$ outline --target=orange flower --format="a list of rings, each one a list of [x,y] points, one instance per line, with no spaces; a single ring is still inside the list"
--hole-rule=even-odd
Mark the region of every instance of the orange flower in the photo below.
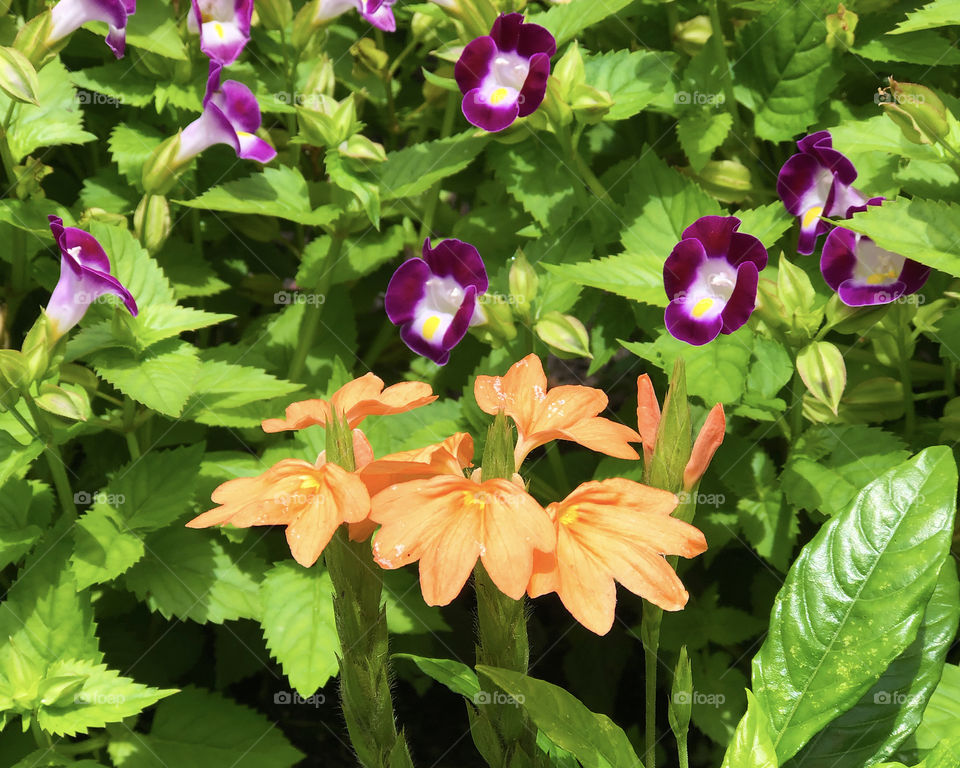
[[[437,399],[428,384],[419,382],[403,382],[384,388],[384,382],[371,372],[346,384],[331,396],[330,400],[314,399],[294,403],[287,407],[284,419],[270,419],[263,421],[262,427],[265,432],[271,433],[289,430],[298,430],[314,425],[324,426],[329,417],[331,405],[344,415],[351,429],[357,426],[368,416],[402,413],[430,403]]]
[[[474,447],[472,436],[465,433],[457,433],[438,444],[431,445],[421,449],[391,454],[365,465],[360,474],[372,497],[391,485],[416,479],[423,479],[439,475],[451,475],[463,478],[465,468],[472,466]]]
[[[475,385],[475,398],[481,409],[492,416],[503,410],[516,423],[519,439],[514,453],[517,470],[531,450],[553,440],[562,439],[576,442],[592,450],[620,458],[635,459],[640,457],[628,443],[640,441],[640,436],[628,427],[597,415],[607,407],[608,397],[598,389],[582,386],[560,386],[549,389],[540,359],[533,353],[512,366],[504,377],[478,376]]]
[[[504,593],[515,600],[522,597],[532,573],[534,550],[552,552],[556,541],[555,529],[546,512],[523,488],[507,480],[492,480],[480,483],[461,477],[444,475],[392,485],[374,497],[371,518],[382,526],[373,539],[374,560],[383,568],[394,570],[419,559],[420,582],[424,600],[430,605],[446,605],[459,594],[480,558],[493,583]]]
[[[547,508],[558,533],[555,552],[535,552],[534,569],[528,588],[531,598],[556,591],[567,610],[584,626],[600,635],[606,634],[614,623],[617,583],[666,610],[679,610],[687,603],[688,595],[674,570],[663,556],[670,554],[692,557],[706,550],[706,540],[698,529],[670,516],[679,501],[674,494],[625,479],[619,478],[583,483],[562,502],[552,504]]]
[[[720,444],[724,440],[725,428],[725,417],[722,404],[717,403],[710,411],[694,443],[689,460],[684,470],[683,483],[686,490],[692,489],[701,479]],[[642,438],[645,464],[649,465],[654,453],[661,412],[651,380],[647,374],[643,374],[637,379],[638,399],[637,415],[639,432]]]
[[[369,523],[370,496],[358,473],[352,473],[334,464],[327,463],[323,452],[315,464],[299,459],[282,460],[258,477],[232,479],[222,484],[212,493],[212,500],[220,506],[198,516],[186,524],[189,528],[203,528],[228,524],[240,528],[264,525],[286,525],[286,536],[293,558],[303,566],[310,567],[317,561],[339,525],[345,522],[351,525],[351,539],[358,540],[370,535],[375,526]],[[361,431],[353,430],[355,456],[358,468],[366,465],[372,458],[372,449]]]

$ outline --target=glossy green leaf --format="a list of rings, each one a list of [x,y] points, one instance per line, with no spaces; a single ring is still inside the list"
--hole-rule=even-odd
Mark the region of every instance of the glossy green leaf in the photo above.
[[[748,689],[746,693],[748,704],[746,713],[738,725],[732,740],[725,753],[721,768],[778,768],[779,764],[769,729],[768,716],[755,696]]]

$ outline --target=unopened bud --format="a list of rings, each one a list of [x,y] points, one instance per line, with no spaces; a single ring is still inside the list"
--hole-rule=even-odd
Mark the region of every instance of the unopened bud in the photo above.
[[[798,373],[812,396],[818,401],[829,407],[833,414],[837,416],[839,404],[846,386],[847,376],[843,355],[834,344],[820,341],[812,343],[798,354],[796,363]]]
[[[370,161],[379,163],[387,160],[385,149],[382,144],[377,143],[360,134],[355,134],[338,146],[338,150],[342,155],[356,159]]]
[[[357,64],[370,71],[376,73],[380,73],[385,71],[389,63],[389,55],[384,51],[378,48],[376,42],[372,39],[368,37],[363,37],[350,47],[350,52]]]
[[[39,106],[37,95],[39,91],[39,85],[36,70],[27,57],[21,51],[11,47],[0,47],[0,88],[9,96],[18,101],[32,104]]]
[[[580,84],[574,89],[570,105],[578,119],[585,123],[592,124],[600,122],[613,106],[614,101],[611,95],[606,91],[598,89],[586,84]]]
[[[887,114],[900,128],[906,139],[917,144],[932,144],[944,139],[950,131],[946,108],[941,100],[931,89],[917,84],[896,82],[891,76],[889,80],[889,93],[881,92],[879,102]]]
[[[160,195],[148,195],[143,197],[135,212],[134,219],[134,232],[141,243],[151,255],[159,251],[167,239],[172,229],[172,221],[169,206],[166,198]]]
[[[257,0],[256,9],[262,24],[268,29],[279,30],[285,29],[292,19],[293,12],[290,0]]]
[[[693,694],[693,685],[691,664],[685,644],[681,648],[677,664],[674,671],[668,710],[668,722],[678,742],[685,740],[687,735],[691,718]]]
[[[559,92],[565,100],[569,101],[576,86],[580,85],[585,83],[585,67],[578,43],[575,39],[568,47],[565,53],[553,68],[552,75],[557,81]]]
[[[35,399],[36,405],[45,411],[72,421],[86,421],[92,413],[89,397],[82,388],[70,389],[48,382],[41,386],[39,395]]]
[[[727,202],[738,202],[742,200],[748,195],[752,188],[751,174],[748,168],[737,161],[727,160],[709,161],[699,173],[698,177],[705,190],[720,201]]]
[[[593,359],[589,347],[589,335],[583,323],[575,317],[557,312],[548,312],[536,324],[534,329],[538,337],[555,351]]]
[[[179,133],[166,140],[156,147],[144,165],[142,173],[142,182],[145,192],[149,195],[165,195],[176,183],[185,166],[179,160],[180,148],[180,135]]]
[[[29,20],[19,31],[12,46],[22,53],[36,69],[40,69],[44,63],[53,57],[57,50],[66,44],[66,40],[55,42],[50,42],[50,34],[52,26],[52,16],[49,10]]]
[[[309,98],[321,94],[328,96],[332,96],[334,91],[336,81],[333,63],[325,53],[316,63],[308,76],[305,86],[305,95]]]
[[[533,302],[537,295],[539,280],[536,271],[526,258],[522,251],[518,251],[513,260],[509,273],[509,286],[511,302],[515,305],[520,315],[525,317],[529,316]]]
[[[693,56],[702,49],[713,33],[712,25],[708,16],[704,15],[698,15],[684,22],[677,23],[673,31],[673,36],[680,48],[689,55]]]
[[[826,43],[829,48],[838,48],[843,51],[853,47],[855,40],[855,31],[859,18],[857,14],[846,9],[841,2],[836,13],[827,15],[826,20],[827,35]]]

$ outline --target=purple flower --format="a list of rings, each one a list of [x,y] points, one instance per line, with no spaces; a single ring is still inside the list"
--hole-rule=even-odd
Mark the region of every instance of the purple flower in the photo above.
[[[110,30],[105,40],[117,58],[122,58],[125,50],[126,28],[128,17],[136,11],[136,0],[60,0],[51,10],[51,26],[47,42],[52,44],[62,39],[86,23],[92,21],[102,21],[108,24]]]
[[[844,155],[832,147],[832,137],[828,131],[820,131],[809,135],[797,142],[800,152],[790,157],[784,164],[778,176],[777,191],[788,212],[800,218],[801,224],[798,253],[811,254],[815,248],[817,238],[829,231],[829,225],[820,216],[848,218],[850,208],[863,205],[868,202],[852,185],[858,174],[852,162]]]
[[[423,245],[423,258],[412,258],[401,265],[394,274],[386,290],[385,309],[391,322],[401,327],[401,337],[411,350],[444,366],[448,361],[450,352],[464,337],[468,328],[486,322],[486,317],[478,302],[478,296],[484,294],[489,286],[484,264],[476,248],[457,239],[447,239],[433,249],[428,238]]]
[[[666,327],[672,336],[693,345],[703,345],[713,340],[721,333],[730,334],[745,324],[755,308],[759,273],[767,264],[767,251],[755,236],[736,231],[742,222],[735,216],[706,216],[697,220],[683,232],[682,238],[666,260],[664,267],[664,281],[666,293],[670,301],[665,313]]]
[[[543,101],[550,71],[550,59],[556,51],[556,41],[548,30],[538,25],[526,23],[521,13],[512,13],[498,16],[489,35],[476,38],[465,47],[455,67],[455,78],[464,96],[462,106],[463,113],[471,124],[491,132],[503,130],[518,118],[532,114]]]
[[[318,24],[325,23],[352,9],[357,11],[365,20],[375,27],[384,31],[393,32],[397,28],[392,8],[396,0],[319,0],[313,21]]]
[[[200,34],[201,49],[212,61],[225,66],[234,62],[240,54],[250,38],[251,19],[254,5],[253,0],[192,0],[192,11],[188,16],[188,27],[191,32]]]
[[[252,159],[265,164],[276,156],[276,150],[267,142],[255,135],[261,124],[261,116],[259,106],[252,92],[243,84],[230,80],[220,83],[221,65],[211,62],[202,115],[181,131],[179,149],[174,163],[180,166],[212,145],[221,143],[232,146],[240,158]]]
[[[824,279],[831,288],[837,292],[842,302],[850,306],[863,306],[891,303],[902,296],[915,293],[924,285],[930,273],[930,268],[891,251],[881,248],[871,238],[840,227],[835,227],[829,233],[823,247],[820,266]],[[849,215],[866,210],[867,205],[850,208]],[[881,202],[870,202],[876,206]]]
[[[87,232],[76,228],[64,227],[62,219],[51,214],[48,218],[50,227],[61,253],[61,267],[59,280],[51,296],[46,313],[51,322],[54,335],[59,338],[76,325],[86,312],[90,304],[106,293],[118,296],[133,316],[138,315],[138,308],[132,295],[110,272],[109,258],[97,240]]]

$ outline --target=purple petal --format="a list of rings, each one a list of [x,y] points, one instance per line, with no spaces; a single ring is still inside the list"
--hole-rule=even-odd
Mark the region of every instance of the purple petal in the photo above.
[[[520,29],[518,45],[516,50],[519,55],[526,57],[532,57],[537,54],[545,54],[549,60],[556,52],[556,41],[553,35],[545,28],[539,25],[530,23],[523,23]]]
[[[86,23],[92,21],[101,21],[117,28],[125,28],[127,17],[127,9],[125,3],[121,0],[60,0],[51,10],[50,42],[60,40]]]
[[[235,130],[253,133],[258,130],[261,124],[261,113],[257,100],[248,87],[236,81],[228,80],[223,83],[219,93],[214,95],[211,100],[219,107],[233,126]]]
[[[828,130],[821,130],[805,137],[797,141],[797,145],[801,152],[811,152],[818,144],[822,144],[828,147],[832,147],[832,137]]]
[[[840,285],[837,292],[842,302],[850,306],[868,306],[886,304],[896,300],[905,293],[905,284],[899,281],[883,285],[872,286],[856,282],[852,279],[844,282]]]
[[[383,31],[392,32],[396,31],[396,23],[392,8],[393,0],[366,0],[365,9],[361,11],[362,17],[375,27]]]
[[[223,66],[217,62],[211,61],[209,66],[208,75],[205,93],[202,105],[206,106],[207,104],[220,89],[220,78]]]
[[[665,261],[663,271],[665,289],[668,299],[673,300],[679,295],[688,291],[696,277],[697,271],[707,257],[702,243],[694,238],[682,240],[677,244]]]
[[[51,214],[48,218],[51,230],[58,244],[62,256],[82,268],[90,268],[109,273],[110,269],[109,258],[97,240],[86,231],[71,227],[64,227],[61,218]]]
[[[519,97],[519,116],[524,117],[533,113],[541,104],[545,95],[550,72],[550,60],[548,55],[544,53],[537,53],[531,58],[529,71]]]
[[[467,93],[463,98],[462,109],[464,115],[470,123],[491,133],[500,131],[510,126],[519,117],[519,104],[517,100],[502,106],[493,106],[483,99],[479,88],[475,88]]]
[[[759,276],[758,268],[753,261],[745,261],[738,267],[736,285],[721,314],[723,324],[722,333],[727,334],[734,332],[745,324],[755,309]]]
[[[432,273],[440,277],[452,277],[463,287],[473,286],[478,294],[484,294],[488,288],[488,278],[483,260],[475,247],[465,242],[453,238],[445,240],[432,249],[429,237],[423,244],[423,258]]]
[[[176,160],[177,164],[182,164],[211,146],[222,143],[231,146],[239,155],[240,149],[240,144],[235,130],[221,109],[210,100],[205,107],[200,117],[181,130],[180,146]]]
[[[730,263],[736,266],[746,262],[752,262],[758,271],[762,271],[767,266],[768,256],[766,249],[760,240],[754,236],[746,233],[735,232],[731,237],[727,258]]]
[[[712,215],[702,217],[686,228],[682,235],[682,239],[695,238],[701,242],[708,258],[726,258],[730,247],[731,237],[741,223],[737,217]]]
[[[238,24],[225,23],[217,21],[212,21],[204,24],[201,29],[201,51],[212,60],[224,65],[229,65],[237,59],[249,40],[249,35],[244,33]]]
[[[414,331],[411,324],[406,324],[401,328],[400,335],[405,344],[415,353],[431,360],[438,365],[442,366],[447,364],[449,360],[449,350],[434,346],[430,344]]]
[[[470,326],[476,307],[477,288],[471,284],[465,291],[464,300],[443,337],[441,343],[444,350],[451,350],[462,340]]]
[[[461,92],[466,94],[480,87],[484,78],[488,75],[497,52],[496,44],[490,36],[475,38],[464,49],[455,66],[454,75]]]
[[[842,227],[835,227],[829,233],[824,243],[821,256],[820,266],[821,272],[827,285],[835,291],[839,290],[840,285],[852,278],[856,264],[855,250],[857,242],[857,234]]]
[[[693,317],[685,299],[672,300],[665,310],[665,321],[668,332],[677,339],[695,346],[701,346],[715,339],[720,333],[723,328],[723,320],[721,314],[706,320],[699,320]]]
[[[781,168],[777,182],[777,192],[785,207],[790,214],[797,216],[803,215],[811,206],[826,202],[818,199],[817,190],[818,179],[823,170],[817,159],[808,154],[795,154],[788,159]]]
[[[130,313],[135,317],[139,312],[132,294],[114,277],[94,269],[83,268],[78,272],[74,270],[67,257],[62,257],[60,278],[52,294],[46,310],[47,315],[53,320],[56,334],[60,337],[77,324],[86,312],[90,304],[106,293],[120,297]]]
[[[927,280],[931,272],[931,268],[910,259],[906,259],[898,280],[904,284],[904,293],[909,295],[915,293],[921,289]]]
[[[412,258],[400,265],[389,282],[386,292],[384,305],[389,320],[395,325],[402,325],[410,322],[414,319],[416,305],[424,297],[426,283],[432,274],[429,265],[421,258]]]
[[[105,41],[117,59],[121,59],[125,56],[126,32],[125,28],[118,28],[110,26]]]
[[[270,162],[276,157],[277,153],[270,143],[251,133],[243,132],[237,132],[237,140],[239,144],[238,157],[242,159],[250,159],[265,164]]]
[[[498,16],[493,25],[490,34],[498,49],[505,52],[513,52],[518,50],[524,18],[521,13],[509,13]]]

